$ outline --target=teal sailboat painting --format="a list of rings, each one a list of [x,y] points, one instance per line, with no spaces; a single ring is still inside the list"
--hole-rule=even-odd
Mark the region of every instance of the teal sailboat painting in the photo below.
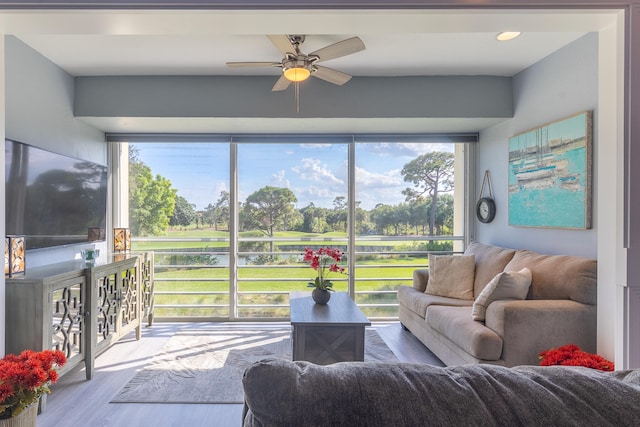
[[[540,227],[586,229],[591,228],[592,120],[591,110],[512,136],[509,141],[509,225],[527,227]]]

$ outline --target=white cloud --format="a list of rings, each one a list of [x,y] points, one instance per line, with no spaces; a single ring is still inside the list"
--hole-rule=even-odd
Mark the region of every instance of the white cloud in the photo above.
[[[380,203],[394,205],[404,200],[404,196],[402,195],[402,191],[406,186],[399,169],[393,169],[385,171],[382,173],[377,173],[369,171],[363,168],[356,167],[356,199],[361,202],[361,206],[365,209],[371,209]]]
[[[227,183],[223,181],[218,181],[220,182],[217,182],[215,187],[216,189],[216,194],[219,195],[223,191],[229,192],[227,185]]]
[[[327,185],[344,185],[345,181],[339,178],[330,170],[328,168],[326,164],[317,159],[309,158],[303,158],[300,165],[291,167],[291,170],[298,174],[302,180],[326,184]]]
[[[355,170],[357,187],[360,188],[373,188],[395,186],[401,185],[403,181],[399,169],[388,170],[383,173],[378,173],[370,172],[363,168],[356,166]]]
[[[280,187],[290,188],[290,181],[285,178],[286,172],[285,170],[280,170],[270,176],[270,181],[272,185]]]
[[[294,166],[290,169],[300,177],[296,186],[292,189],[298,198],[300,206],[306,206],[311,200],[318,206],[330,207],[333,200],[339,196],[346,196],[347,190],[346,181],[347,163],[342,161],[334,174],[321,160],[310,158],[304,158],[299,165]],[[356,166],[356,197],[364,209],[371,209],[379,203],[396,204],[405,200],[402,191],[407,186],[403,179],[400,169],[395,168],[377,172]]]
[[[358,147],[362,147],[368,151],[378,153],[383,156],[392,157],[414,157],[431,152],[437,151],[454,152],[454,144],[446,143],[376,143],[374,144],[363,144]]]

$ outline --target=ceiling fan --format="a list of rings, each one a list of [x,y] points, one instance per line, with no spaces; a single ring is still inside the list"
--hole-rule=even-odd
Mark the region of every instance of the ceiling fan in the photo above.
[[[273,87],[271,91],[281,91],[287,89],[291,82],[305,81],[308,77],[313,76],[337,85],[342,85],[349,81],[352,76],[341,71],[318,65],[318,63],[341,57],[364,50],[365,46],[361,39],[357,37],[349,38],[317,50],[309,54],[305,54],[300,51],[300,47],[305,40],[305,35],[268,35],[268,37],[275,46],[284,56],[280,62],[227,62],[226,65],[230,67],[278,67],[282,69],[283,74]]]

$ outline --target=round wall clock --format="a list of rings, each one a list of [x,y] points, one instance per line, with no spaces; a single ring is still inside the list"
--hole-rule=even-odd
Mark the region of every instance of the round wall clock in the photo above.
[[[478,220],[484,223],[489,223],[494,219],[496,212],[496,208],[495,203],[493,199],[489,197],[483,197],[478,200],[476,207],[476,213]]]

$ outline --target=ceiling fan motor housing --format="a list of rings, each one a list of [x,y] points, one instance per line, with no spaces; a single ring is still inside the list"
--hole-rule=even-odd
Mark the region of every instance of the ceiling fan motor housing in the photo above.
[[[302,68],[306,69],[311,72],[315,71],[313,65],[316,61],[318,57],[311,57],[304,55],[299,55],[295,57],[289,56],[282,61],[282,66],[283,70],[294,68]]]

